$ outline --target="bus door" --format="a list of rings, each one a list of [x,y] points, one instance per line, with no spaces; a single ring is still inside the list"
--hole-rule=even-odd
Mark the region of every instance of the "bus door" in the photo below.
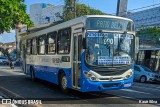
[[[73,48],[73,87],[79,89],[80,89],[81,85],[80,87],[80,80],[81,76],[80,78],[81,74],[81,60],[82,46],[82,33],[76,33],[75,35],[74,33],[73,43],[74,47]]]
[[[22,61],[23,65],[22,65],[24,73],[26,74],[26,49],[24,44],[22,47]]]

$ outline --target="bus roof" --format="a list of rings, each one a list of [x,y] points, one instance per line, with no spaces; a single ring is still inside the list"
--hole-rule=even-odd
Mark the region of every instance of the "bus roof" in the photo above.
[[[121,17],[110,15],[84,15],[86,16],[82,16],[68,21],[61,23],[57,24],[59,23],[51,23],[38,26],[34,27],[31,28],[26,31],[20,32],[19,34],[20,36],[27,35],[37,32],[44,34],[45,34],[45,33],[44,29],[48,29],[47,30],[46,32],[51,31],[52,31],[52,30],[54,26],[54,30],[61,29],[72,26],[73,25],[84,22],[85,24],[84,20],[90,17],[100,17],[113,18],[125,20],[131,21],[134,22],[130,19]]]

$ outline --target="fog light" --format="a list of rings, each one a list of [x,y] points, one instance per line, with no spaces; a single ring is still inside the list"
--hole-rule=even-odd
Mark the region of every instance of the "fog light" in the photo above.
[[[127,75],[126,78],[127,79],[131,77],[131,75]]]
[[[124,84],[124,87],[128,87],[131,86],[131,83],[126,83],[128,84]]]
[[[90,77],[91,80],[94,81],[97,79],[94,77]]]

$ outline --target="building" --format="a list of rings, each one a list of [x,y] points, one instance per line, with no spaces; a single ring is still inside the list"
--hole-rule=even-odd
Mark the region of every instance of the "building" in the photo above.
[[[5,43],[0,42],[0,47],[4,49],[8,49],[8,51],[9,53],[13,51],[15,48],[16,50],[16,43],[15,42],[11,42]],[[1,53],[0,53],[1,55],[3,54]]]
[[[140,29],[151,27],[158,26],[160,26],[160,7],[156,7],[152,8],[140,11],[134,12],[129,12],[127,13],[127,17],[133,20],[135,24],[135,26],[137,30]]]
[[[0,42],[0,47],[5,48],[3,49],[11,48],[15,49],[16,47],[16,43],[15,42],[11,42],[5,43]]]
[[[141,38],[139,41],[139,51],[137,55],[136,64],[142,65],[147,67],[151,69],[153,71],[157,73],[160,71],[160,47],[155,46],[154,44],[155,44],[153,40],[151,39]]]
[[[35,26],[37,26],[50,23],[53,22],[59,21],[63,19],[61,17],[63,14],[63,7],[64,7],[63,5],[59,6],[55,6],[50,4],[40,3],[36,3],[38,4],[34,4],[30,6],[30,17],[32,21],[33,21]]]

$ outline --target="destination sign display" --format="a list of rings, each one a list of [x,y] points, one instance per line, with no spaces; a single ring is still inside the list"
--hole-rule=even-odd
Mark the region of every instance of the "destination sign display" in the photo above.
[[[99,56],[98,59],[98,63],[99,65],[108,64],[112,64],[112,60],[113,62],[113,64],[130,64],[131,62],[131,58],[128,56],[115,56],[113,60],[112,58],[113,57],[103,56]]]
[[[120,19],[108,18],[101,18],[97,17],[99,18],[88,18],[86,27],[88,28],[86,29],[98,29],[107,30],[122,31],[120,30],[125,31],[133,31],[133,22],[125,20]]]

